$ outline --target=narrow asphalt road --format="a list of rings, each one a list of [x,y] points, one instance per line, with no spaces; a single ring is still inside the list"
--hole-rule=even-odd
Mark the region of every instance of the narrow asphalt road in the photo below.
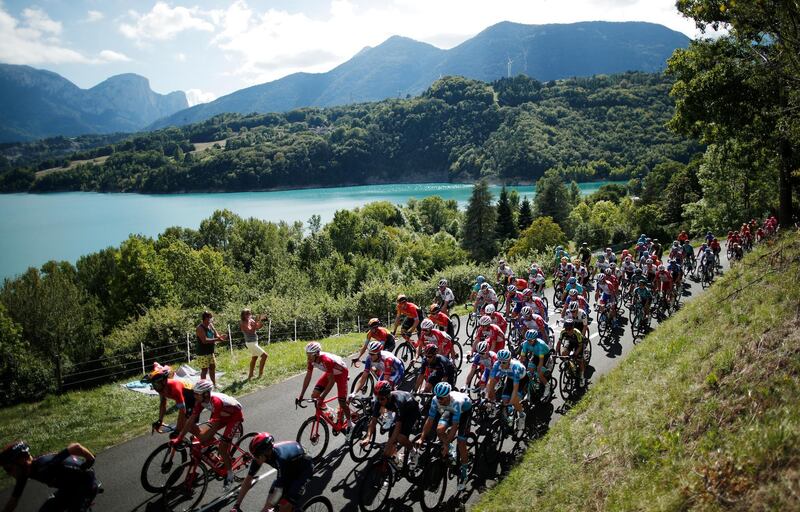
[[[97,477],[102,480],[106,492],[97,498],[94,511],[128,511],[132,512],[156,510],[157,497],[148,493],[141,487],[139,477],[142,465],[147,455],[167,439],[163,435],[146,435],[106,450],[98,455],[96,466]],[[302,376],[298,375],[287,380],[241,398],[245,413],[244,432],[268,430],[279,440],[295,439],[300,424],[312,413],[311,409],[295,410],[293,402],[302,384]],[[356,495],[358,481],[368,462],[355,464],[347,452],[343,436],[331,437],[324,462],[313,477],[307,497],[323,494],[331,500],[336,511],[358,511]],[[589,383],[612,369],[634,346],[629,326],[608,346],[598,344],[597,326],[594,322],[590,327],[592,357],[586,373]],[[525,447],[509,440],[504,444],[505,456],[501,458],[496,474],[484,482],[470,481],[462,497],[468,505],[477,501],[484,485],[491,486],[498,477],[510,469]],[[265,467],[262,471],[263,476],[244,501],[243,511],[259,511],[264,503],[274,474]],[[390,510],[421,510],[406,481],[400,481],[392,489]],[[28,512],[37,510],[49,494],[49,490],[37,482],[31,481],[17,509]],[[203,501],[202,510],[230,510],[232,498],[220,499],[222,492],[221,481],[212,481]],[[552,410],[546,410],[538,419],[544,425],[553,425],[568,410],[557,391]],[[690,286],[684,293],[683,301],[690,300],[703,292],[700,284],[687,279]],[[560,331],[560,316],[551,306],[549,322],[557,336]],[[455,480],[448,483],[447,498],[450,505],[455,504]],[[10,488],[0,492],[0,502],[5,503],[10,494]],[[465,319],[462,318],[460,339],[465,341]],[[153,417],[157,416],[157,400],[153,398]],[[466,363],[458,384],[463,384],[467,367]],[[729,263],[722,257],[724,270]],[[547,290],[547,297],[552,298],[552,290]],[[359,370],[352,369],[351,374]]]

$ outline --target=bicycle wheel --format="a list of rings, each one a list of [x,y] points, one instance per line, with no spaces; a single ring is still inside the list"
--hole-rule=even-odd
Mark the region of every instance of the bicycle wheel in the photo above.
[[[351,434],[347,440],[348,450],[354,462],[359,463],[370,457],[379,447],[375,442],[376,435],[374,433],[370,438],[370,443],[366,447],[362,447],[360,442],[366,435],[368,431],[368,427],[371,417],[365,416],[356,421],[354,425]]]
[[[416,357],[416,351],[414,347],[412,347],[410,343],[404,341],[396,347],[395,353],[399,360],[400,359],[404,366],[407,373],[412,373],[414,364]]]
[[[187,450],[183,448],[177,450],[173,453],[170,448],[170,443],[165,443],[158,447],[149,455],[145,461],[141,471],[140,480],[143,487],[147,492],[153,493],[157,493],[162,491],[168,479],[175,468],[186,463],[187,457]]]
[[[559,391],[563,400],[565,401],[569,401],[575,390],[577,382],[576,383],[576,378],[567,361],[563,361],[559,368],[560,372],[559,379]]]
[[[296,441],[302,445],[306,453],[312,457],[312,461],[316,464],[320,461],[326,451],[330,436],[328,424],[323,420],[317,420],[316,416],[311,416],[303,422],[296,436]]]
[[[583,353],[583,357],[586,364],[590,364],[589,363],[591,359],[592,352],[592,348],[591,339],[587,337],[584,346]]]
[[[173,471],[162,490],[162,497],[165,509],[175,512],[188,512],[194,510],[202,500],[208,487],[208,470],[202,462],[195,466],[190,460]]]
[[[250,463],[253,459],[249,449],[250,442],[258,434],[255,432],[251,432],[243,436],[236,441],[231,450],[232,473],[236,482],[241,482],[246,477]]]
[[[358,491],[359,509],[363,512],[369,512],[380,510],[384,505],[388,499],[394,482],[394,477],[388,461],[384,457],[368,466],[360,482]]]
[[[361,394],[365,396],[372,396],[374,388],[375,382],[375,378],[372,373],[368,373],[367,378],[362,389],[363,390],[356,391],[356,386],[361,377],[360,375],[354,378],[350,388],[350,394]]]
[[[498,294],[498,300],[496,310],[499,311],[503,311],[506,301],[506,296],[504,292],[502,295]]]
[[[428,512],[438,510],[444,498],[446,491],[448,479],[448,473],[446,461],[439,457],[435,457],[423,466],[427,469],[423,474],[420,484],[422,492],[422,497],[421,501],[422,509]],[[429,450],[439,449],[439,445],[435,444]]]
[[[455,354],[455,360],[453,361],[456,367],[456,375],[460,375],[463,362],[463,348],[459,342],[453,341],[453,350]]]
[[[321,496],[317,496],[310,499],[302,506],[302,510],[299,512],[325,512],[323,511],[333,512],[334,508],[331,502],[327,497]]]
[[[469,312],[467,317],[466,328],[466,332],[468,339],[472,339],[474,335],[475,330],[477,326],[477,318],[475,313]]]
[[[452,313],[449,317],[453,325],[454,331],[457,335],[459,334],[461,325],[461,321],[459,315],[454,313]]]

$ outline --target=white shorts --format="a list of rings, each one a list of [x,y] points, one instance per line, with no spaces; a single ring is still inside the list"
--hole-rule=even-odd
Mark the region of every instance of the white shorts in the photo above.
[[[246,345],[247,348],[250,352],[252,356],[256,357],[267,354],[262,347],[260,347],[258,342],[247,342]]]

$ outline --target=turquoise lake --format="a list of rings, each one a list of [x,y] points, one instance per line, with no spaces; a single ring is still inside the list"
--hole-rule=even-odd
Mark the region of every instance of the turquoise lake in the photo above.
[[[38,266],[50,260],[66,260],[74,263],[80,256],[111,246],[116,246],[131,234],[141,234],[154,237],[170,226],[198,228],[201,221],[218,209],[226,208],[243,217],[254,217],[271,221],[306,221],[314,214],[320,215],[324,223],[331,219],[336,210],[354,208],[372,201],[386,200],[403,205],[408,199],[436,195],[456,200],[463,209],[469,199],[472,184],[431,183],[427,184],[401,184],[264,192],[160,195],[86,193],[79,192],[46,194],[16,194],[0,195],[0,238],[3,242],[0,252],[0,279],[22,273],[30,266]],[[604,182],[579,184],[583,193],[588,194],[597,190]],[[511,187],[532,199],[535,186]],[[491,190],[496,198],[501,188],[494,185]]]

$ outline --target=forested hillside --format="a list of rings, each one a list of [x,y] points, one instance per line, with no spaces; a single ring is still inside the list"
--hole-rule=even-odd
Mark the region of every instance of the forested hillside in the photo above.
[[[443,77],[418,98],[258,115],[224,114],[198,124],[137,135],[126,140],[72,155],[71,160],[109,156],[101,165],[87,164],[35,175],[39,171],[66,164],[45,151],[37,164],[35,152],[49,147],[45,141],[33,146],[12,148],[29,166],[16,168],[11,161],[0,178],[0,190],[36,192],[78,190],[142,192],[233,191],[419,181],[470,181],[486,177],[508,182],[533,182],[551,168],[559,168],[570,178],[595,179],[644,177],[658,162],[671,161],[687,162],[700,146],[664,129],[675,110],[669,92],[672,83],[660,74],[630,73],[541,83],[523,76],[486,83],[459,77]]]

